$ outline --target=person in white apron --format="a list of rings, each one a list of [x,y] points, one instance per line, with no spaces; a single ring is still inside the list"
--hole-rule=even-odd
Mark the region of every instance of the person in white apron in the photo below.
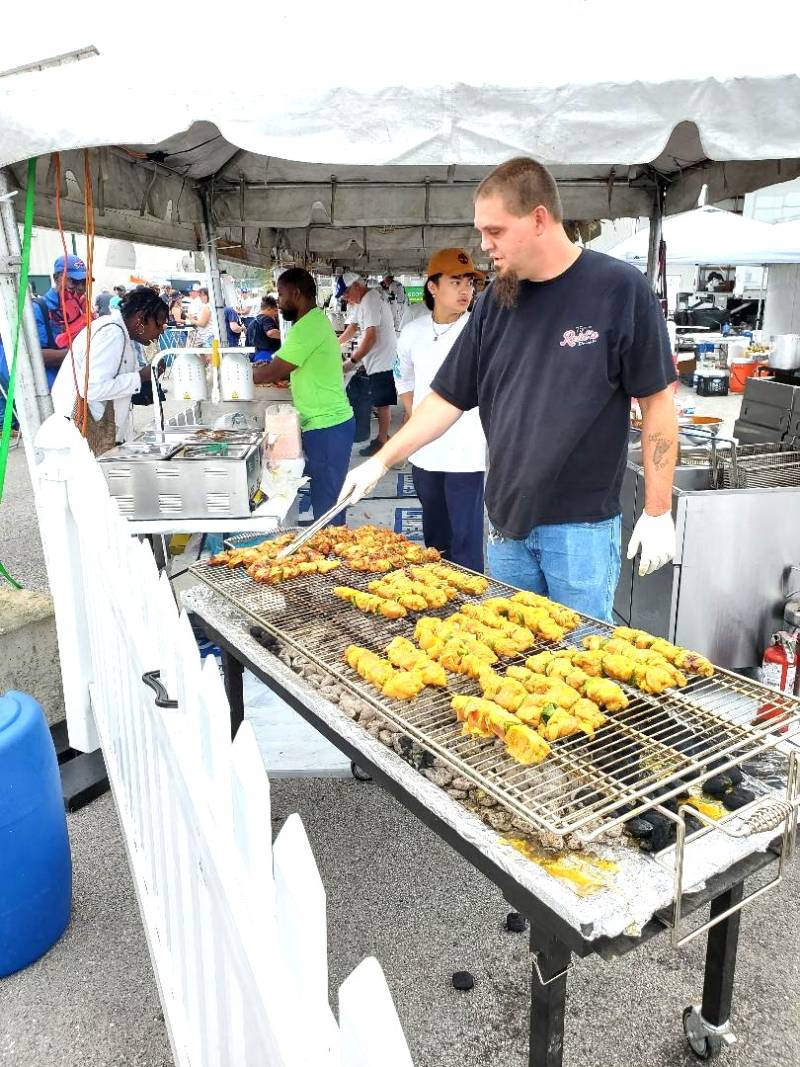
[[[120,308],[94,320],[91,325],[91,342],[89,349],[88,413],[85,409],[84,389],[88,333],[85,328],[76,338],[72,347],[72,359],[68,353],[61,366],[52,388],[54,412],[74,419],[85,434],[89,446],[96,455],[100,455],[131,436],[131,398],[140,391],[142,383],[150,379],[151,369],[148,364],[141,366],[144,348],[159,337],[166,325],[169,310],[157,292],[148,287],[137,287],[123,297]]]

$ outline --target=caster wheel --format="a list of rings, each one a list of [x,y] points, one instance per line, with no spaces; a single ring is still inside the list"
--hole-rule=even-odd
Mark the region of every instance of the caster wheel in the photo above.
[[[687,1007],[683,1014],[683,1029],[691,1051],[701,1060],[709,1061],[718,1057],[725,1045],[723,1040],[719,1035],[703,1033],[701,1020],[695,1008]]]
[[[353,778],[357,780],[357,781],[368,782],[372,781],[372,777],[358,766],[354,761],[351,761],[351,771]]]

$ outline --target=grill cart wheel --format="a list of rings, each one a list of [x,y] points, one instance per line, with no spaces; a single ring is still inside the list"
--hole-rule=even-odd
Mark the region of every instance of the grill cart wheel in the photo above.
[[[372,781],[372,777],[358,766],[354,761],[351,761],[351,772],[353,777],[358,781],[367,782]]]
[[[716,1059],[729,1042],[725,1040],[722,1034],[713,1031],[703,1018],[699,1009],[695,1006],[686,1007],[683,1013],[683,1027],[690,1049],[699,1059],[707,1061]]]

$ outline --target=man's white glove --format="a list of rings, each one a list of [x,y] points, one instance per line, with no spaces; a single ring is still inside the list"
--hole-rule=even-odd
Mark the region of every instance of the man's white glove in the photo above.
[[[643,511],[635,526],[628,546],[627,559],[633,560],[641,548],[638,572],[641,577],[652,573],[674,558],[676,547],[676,535],[671,510],[659,516],[652,516]]]
[[[387,468],[375,457],[371,457],[349,472],[345,480],[338,498],[340,502],[350,493],[349,503],[354,504],[372,492],[380,479],[387,473]]]
[[[358,363],[354,363],[350,358],[344,360],[342,367],[344,376],[351,372],[356,370]]]

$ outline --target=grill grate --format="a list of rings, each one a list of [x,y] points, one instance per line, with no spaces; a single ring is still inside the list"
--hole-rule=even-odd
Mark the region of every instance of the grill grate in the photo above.
[[[310,575],[273,587],[256,584],[243,572],[202,562],[191,568],[193,574],[217,591],[259,625],[319,666],[455,771],[540,830],[560,835],[579,831],[588,838],[686,790],[686,786],[720,772],[723,767],[760,754],[800,731],[800,702],[721,669],[712,679],[695,679],[686,687],[653,698],[623,684],[631,704],[622,712],[611,713],[592,741],[583,734],[551,743],[551,755],[538,766],[525,767],[510,759],[499,742],[464,736],[449,703],[454,693],[480,695],[476,681],[453,674],[447,692],[427,688],[413,702],[386,699],[361,679],[342,659],[347,644],[356,643],[380,653],[397,634],[412,638],[418,613],[396,621],[367,615],[331,594],[337,583],[363,589],[374,576],[354,573],[344,566],[329,575]],[[510,596],[517,590],[493,580],[482,598],[461,594],[444,608],[425,613],[445,618],[466,601],[477,602],[487,596]],[[566,636],[562,645],[578,645],[586,634],[611,634],[612,626],[584,617],[582,626]],[[497,664],[498,671],[552,645],[540,640],[534,648]],[[771,718],[755,724],[754,717],[763,704],[770,704]]]

